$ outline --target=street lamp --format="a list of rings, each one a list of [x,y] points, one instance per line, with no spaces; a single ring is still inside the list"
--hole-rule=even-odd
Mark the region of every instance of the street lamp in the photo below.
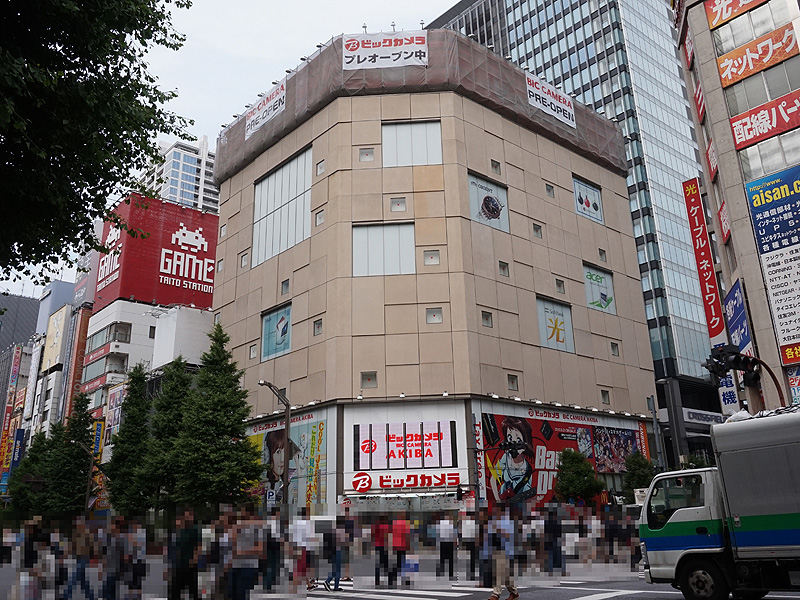
[[[257,385],[268,387],[278,399],[285,408],[285,434],[284,457],[284,466],[282,476],[282,504],[287,508],[289,503],[289,463],[291,456],[291,444],[289,436],[290,424],[291,405],[285,394],[276,386],[272,383],[264,380],[259,380]]]

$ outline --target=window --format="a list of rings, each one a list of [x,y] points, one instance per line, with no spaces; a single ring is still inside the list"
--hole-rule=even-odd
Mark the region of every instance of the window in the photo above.
[[[494,327],[493,326],[493,320],[492,313],[487,311],[482,311],[481,314],[482,322],[482,326],[490,328]]]
[[[426,250],[423,254],[424,264],[425,266],[440,265],[440,250]]]
[[[289,279],[288,279],[281,281],[281,295],[285,295],[289,293]]]
[[[377,372],[373,371],[367,372],[361,372],[361,389],[378,388],[377,379]]]
[[[316,336],[321,335],[323,331],[323,321],[321,318],[316,320],[313,323],[313,335]]]
[[[519,391],[518,380],[518,376],[514,374],[507,374],[507,380],[508,384],[507,386],[509,391]]]
[[[397,224],[358,226],[354,226],[352,230],[353,240],[353,277],[363,276],[409,274],[415,273],[415,256],[414,225],[409,223]]]
[[[533,223],[532,228],[533,226],[533,237],[541,239],[543,236],[543,230],[542,225],[541,225],[537,223]]]
[[[315,215],[315,226],[319,226],[323,224],[325,220],[325,213],[324,209],[318,211]]]
[[[490,162],[491,171],[496,174],[501,174],[501,167],[499,162],[495,160],[491,159]]]
[[[257,356],[258,352],[257,348],[258,344],[251,344],[249,348],[249,358],[254,360]]]
[[[249,254],[245,253],[241,255],[240,260],[240,266],[243,268],[248,266],[248,255]]]
[[[559,293],[564,294],[566,293],[565,285],[564,281],[560,279],[556,279],[555,282],[556,291]]]
[[[370,162],[374,161],[374,148],[359,148],[359,162]]]
[[[392,198],[390,202],[390,212],[406,212],[406,197],[399,197],[397,198]]]
[[[742,168],[744,179],[748,181],[782,170],[788,165],[793,165],[800,162],[800,129],[795,129],[791,131],[764,141],[744,149],[738,153]]]
[[[766,4],[750,11],[726,23],[711,32],[718,56],[725,54],[777,28],[790,20],[790,15],[787,9],[787,3],[782,0],[772,0]]]
[[[224,261],[223,259],[219,259],[217,262],[217,272],[221,272],[223,271]]]
[[[318,176],[323,174],[325,170],[325,160],[323,159],[316,164],[316,175]]]
[[[213,318],[214,324],[219,324],[221,321],[221,313],[218,312],[214,314],[214,320]]]
[[[509,266],[507,262],[499,261],[499,267],[498,265],[499,273],[500,275],[504,277],[510,277]]]
[[[609,405],[610,403],[610,392],[607,390],[602,390],[600,391],[601,397],[601,403],[605,405]]]
[[[227,224],[224,224],[220,226],[220,237],[225,237],[227,228]]]
[[[704,506],[704,486],[701,474],[688,476],[666,478],[657,482],[653,487],[646,510],[648,526],[651,530],[659,530],[663,528],[675,512],[682,509]]]
[[[426,308],[426,324],[440,324],[443,322],[442,309],[441,307],[437,307],[433,308]]]
[[[731,115],[737,115],[800,88],[800,56],[796,56],[771,68],[751,76],[725,89],[726,98]],[[705,139],[710,139],[707,134]]]
[[[570,306],[542,298],[537,298],[538,319],[541,345],[548,348],[575,353]]]
[[[155,339],[156,329],[156,327],[154,326],[150,326],[149,329],[149,338],[151,339]]]
[[[267,313],[262,316],[262,338],[261,361],[267,360],[289,352],[291,348],[291,304],[273,310]]]
[[[599,248],[598,250],[598,254],[599,260],[603,262],[607,262],[607,253],[605,249]]]
[[[254,217],[252,255],[252,266],[256,266],[290,248],[310,237],[311,223],[311,178],[312,161],[311,148],[277,168],[255,185]]]
[[[604,224],[601,194],[601,190],[592,184],[573,177],[573,184],[576,212],[580,215],[602,224]]]
[[[404,123],[384,124],[382,128],[382,150],[384,167],[424,165],[442,164],[441,125],[439,121],[431,122]]]
[[[615,342],[611,342],[610,344],[611,350],[611,355],[614,356],[619,356],[619,344]]]
[[[546,193],[548,197],[554,198],[555,196],[554,186],[546,182],[545,187]]]

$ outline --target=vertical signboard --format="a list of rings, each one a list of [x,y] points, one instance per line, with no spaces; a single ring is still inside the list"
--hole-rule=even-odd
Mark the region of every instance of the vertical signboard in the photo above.
[[[0,435],[0,467],[5,466],[9,438],[11,434],[10,429],[13,407],[13,402],[7,402],[4,413],[2,435]],[[2,476],[0,476],[0,495],[7,495],[7,483],[8,475],[4,472]]]
[[[726,203],[723,201],[719,209],[718,213],[718,217],[722,234],[722,239],[723,243],[727,243],[727,242],[730,237],[730,218]]]
[[[687,26],[684,38],[684,53],[686,61],[686,68],[691,69],[694,57],[694,43],[693,38],[690,27]]]
[[[709,171],[709,180],[713,182],[718,174],[718,160],[716,150],[712,140],[709,140],[706,153],[707,163]]]
[[[724,304],[727,319],[731,342],[739,348],[739,352],[748,356],[754,356],[754,350],[749,322],[746,312],[743,292],[740,280],[737,279],[726,296]]]
[[[704,95],[699,80],[695,84],[694,100],[698,118],[698,122],[702,123],[703,119],[705,115],[705,108],[706,110]]]
[[[785,369],[788,380],[791,399],[791,404],[800,404],[800,366],[794,366],[790,367],[786,367]]]
[[[76,316],[75,333],[70,355],[70,363],[66,381],[65,396],[64,418],[71,416],[72,410],[72,400],[80,391],[87,337],[89,319],[92,313],[91,309],[83,308],[79,308]]]

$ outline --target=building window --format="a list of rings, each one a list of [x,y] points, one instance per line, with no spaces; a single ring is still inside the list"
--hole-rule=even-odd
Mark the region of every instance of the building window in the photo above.
[[[217,262],[217,272],[221,272],[223,271],[224,261],[223,259],[219,259]]]
[[[424,265],[428,266],[439,265],[440,263],[440,250],[426,250],[423,254],[424,261]]]
[[[426,308],[426,324],[440,324],[443,322],[442,311],[442,307],[437,307],[433,308]]]
[[[548,348],[573,353],[575,352],[570,306],[542,298],[537,298],[537,304],[540,340],[541,345]]]
[[[323,174],[325,170],[325,160],[323,159],[316,164],[316,175],[319,176]]]
[[[607,262],[607,253],[605,249],[599,248],[598,250],[598,254],[599,260],[603,262]]]
[[[555,282],[556,291],[559,293],[564,294],[566,293],[565,285],[564,281],[560,279],[556,279]]]
[[[363,276],[409,274],[415,273],[415,256],[414,225],[410,223],[397,224],[357,226],[352,227],[353,243],[353,277]]]
[[[508,390],[513,391],[518,391],[519,388],[518,383],[518,376],[514,374],[508,374],[507,377],[508,386]]]
[[[315,225],[318,226],[322,225],[324,223],[325,219],[324,209],[320,209],[315,215]]]
[[[481,311],[482,322],[482,326],[490,328],[494,327],[493,326],[493,317],[491,312],[487,311]]]
[[[291,304],[273,310],[267,313],[262,316],[262,339],[261,360],[264,361],[285,354],[291,350]]]
[[[244,268],[248,266],[248,255],[249,254],[245,253],[241,255],[240,260],[240,267]]]
[[[620,355],[619,352],[619,344],[615,342],[611,342],[610,344],[611,350],[611,355],[614,356],[618,357]]]
[[[290,248],[310,237],[311,223],[311,200],[312,156],[310,148],[277,168],[256,184],[255,190],[252,263],[254,267]]]
[[[281,295],[285,295],[289,293],[289,279],[288,279],[281,281]]]
[[[214,324],[219,324],[221,321],[221,314],[222,313],[218,312],[214,314],[214,319],[213,317]]]
[[[321,318],[316,320],[313,323],[313,335],[316,336],[321,335],[323,331],[323,321]]]
[[[491,171],[496,174],[501,174],[501,166],[499,162],[495,160],[491,159],[493,160],[490,160]]]
[[[533,223],[532,227],[533,229],[533,237],[535,238],[539,238],[539,239],[543,238],[543,230],[542,225],[537,223]]]
[[[225,237],[227,228],[227,224],[224,224],[220,226],[220,237]]]
[[[390,212],[406,212],[406,197],[399,197],[397,198],[392,198],[390,204]]]
[[[577,178],[573,178],[573,186],[576,212],[580,215],[602,224],[604,224],[601,194],[600,189],[592,184]]]
[[[548,197],[554,198],[555,196],[555,192],[554,187],[552,184],[546,183],[545,186],[546,193]]]
[[[604,405],[609,405],[610,403],[610,392],[607,390],[602,390],[600,391],[601,397],[601,403]]]
[[[361,389],[378,388],[377,377],[377,372],[373,371],[368,372],[361,372]]]
[[[359,162],[374,162],[374,148],[359,148]]]
[[[249,348],[249,359],[253,359],[257,358],[258,350],[258,345],[256,344],[251,344]]]
[[[508,263],[503,261],[499,261],[499,267],[498,265],[499,273],[500,275],[504,277],[509,277],[510,275],[509,267]]]
[[[151,339],[155,339],[156,331],[156,327],[154,326],[150,326],[149,329],[149,338]]]
[[[383,124],[382,129],[382,150],[384,167],[425,165],[442,164],[441,124],[437,121],[432,122]]]

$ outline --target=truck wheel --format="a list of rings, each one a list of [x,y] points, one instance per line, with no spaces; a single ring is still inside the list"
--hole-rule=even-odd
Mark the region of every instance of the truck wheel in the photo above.
[[[713,562],[697,560],[687,564],[682,571],[680,581],[680,589],[686,600],[724,600],[728,598],[729,591],[728,586],[720,569]]]

